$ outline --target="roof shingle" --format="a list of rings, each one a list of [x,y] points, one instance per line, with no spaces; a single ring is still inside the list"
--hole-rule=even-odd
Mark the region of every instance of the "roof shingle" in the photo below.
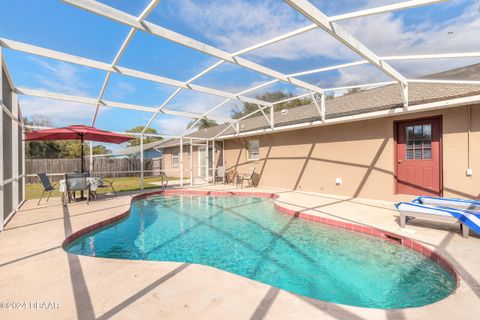
[[[393,84],[376,88],[334,98],[326,101],[326,118],[331,119],[340,117],[376,111],[398,108],[403,108],[402,93],[399,85]],[[462,84],[415,83],[409,84],[409,105],[415,105],[451,99],[480,94],[480,85]],[[293,108],[283,113],[281,111],[275,112],[274,117],[275,126],[279,127],[304,122],[320,120],[320,117],[316,108],[313,104]],[[262,115],[258,116],[249,118],[240,121],[240,131],[244,132],[266,128],[270,125]],[[228,125],[226,123],[218,126],[200,130],[189,135],[186,137],[193,137],[210,138],[214,137]],[[229,135],[235,133],[234,129],[230,128],[224,132],[224,135]]]

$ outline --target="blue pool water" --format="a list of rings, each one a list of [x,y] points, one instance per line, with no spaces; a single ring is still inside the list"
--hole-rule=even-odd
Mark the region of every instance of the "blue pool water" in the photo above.
[[[82,237],[66,248],[71,253],[101,257],[127,259],[187,262],[211,266],[237,274],[298,294],[326,301],[357,306],[388,309],[420,306],[438,301],[451,293],[456,286],[451,276],[431,260],[407,248],[365,235],[312,223],[275,211],[272,200],[250,197],[161,196],[157,196],[133,202],[131,213],[125,220]]]

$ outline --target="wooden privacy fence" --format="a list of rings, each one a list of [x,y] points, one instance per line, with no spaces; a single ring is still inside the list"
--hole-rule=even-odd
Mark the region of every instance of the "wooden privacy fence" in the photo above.
[[[25,161],[26,175],[27,173],[26,182],[29,183],[33,183],[40,182],[36,176],[37,173],[42,172],[47,173],[52,181],[58,181],[62,179],[64,173],[79,171],[81,170],[81,163],[79,159],[26,159]],[[93,174],[105,176],[125,177],[140,176],[140,159],[119,158],[117,159],[94,158],[93,163]],[[154,161],[161,163],[161,159],[144,159],[144,176],[154,176]],[[89,170],[89,159],[85,159],[84,165],[85,170]],[[158,163],[155,169],[158,170]]]

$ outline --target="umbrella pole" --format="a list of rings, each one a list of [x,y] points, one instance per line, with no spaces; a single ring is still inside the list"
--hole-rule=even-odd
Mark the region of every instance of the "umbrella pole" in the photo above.
[[[83,145],[84,141],[84,137],[82,133],[81,135],[81,172],[84,173],[84,163],[83,159],[84,155]]]
[[[81,139],[81,172],[84,173],[84,149],[83,151],[84,135],[82,134],[80,135]],[[81,200],[85,200],[84,193],[82,189],[81,194]]]

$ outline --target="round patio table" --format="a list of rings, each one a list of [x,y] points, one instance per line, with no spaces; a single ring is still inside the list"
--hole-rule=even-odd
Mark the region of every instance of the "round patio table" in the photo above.
[[[87,183],[89,187],[94,199],[96,198],[96,191],[98,188],[98,187],[102,185],[102,178],[96,177],[86,177]],[[66,191],[66,186],[65,179],[61,179],[63,180],[60,180],[59,191],[63,193],[67,192]]]
[[[101,178],[95,177],[87,177],[87,183],[90,187],[90,191],[96,191],[101,184],[102,186],[102,183]],[[61,192],[65,192],[66,190],[66,189],[65,179],[60,180],[60,181],[59,191]]]

